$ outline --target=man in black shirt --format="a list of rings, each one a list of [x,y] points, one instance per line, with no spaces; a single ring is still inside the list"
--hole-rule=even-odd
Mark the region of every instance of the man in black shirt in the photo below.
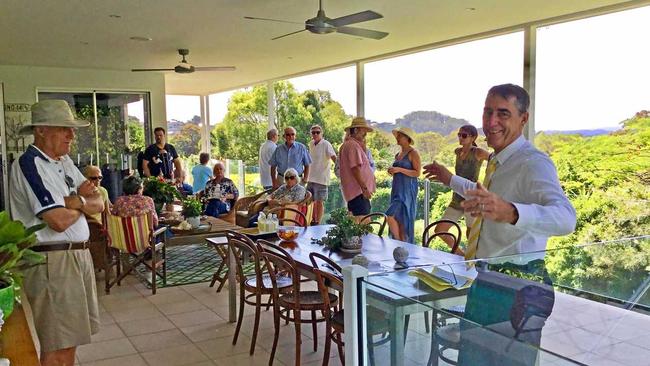
[[[148,147],[147,148],[144,153],[143,160],[143,167],[144,175],[148,177],[151,176],[162,176],[166,179],[170,179],[174,178],[174,169],[179,172],[181,171],[181,163],[174,146],[166,143],[166,134],[165,129],[161,127],[154,128],[154,133],[156,142]],[[176,181],[180,180],[180,176],[176,176]]]

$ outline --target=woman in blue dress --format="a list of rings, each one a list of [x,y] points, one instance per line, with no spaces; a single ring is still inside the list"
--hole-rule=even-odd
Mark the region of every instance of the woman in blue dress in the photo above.
[[[400,152],[396,156],[393,165],[388,169],[388,173],[393,175],[390,206],[386,212],[387,217],[387,221],[392,237],[398,240],[414,243],[414,225],[416,214],[416,206],[418,187],[418,178],[421,172],[421,161],[419,153],[413,147],[415,132],[409,128],[403,127],[398,127],[392,131],[400,148]]]

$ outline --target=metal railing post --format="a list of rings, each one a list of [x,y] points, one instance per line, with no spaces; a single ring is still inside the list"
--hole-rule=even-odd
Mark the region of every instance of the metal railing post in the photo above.
[[[343,302],[345,311],[344,314],[344,326],[345,360],[345,364],[350,366],[367,365],[367,340],[365,283],[360,280],[368,277],[368,269],[357,265],[352,265],[342,268],[344,280],[344,289]]]
[[[427,179],[425,179],[424,184],[424,228],[425,228],[429,225],[430,219],[430,181]],[[425,240],[428,240],[428,234],[425,238]]]

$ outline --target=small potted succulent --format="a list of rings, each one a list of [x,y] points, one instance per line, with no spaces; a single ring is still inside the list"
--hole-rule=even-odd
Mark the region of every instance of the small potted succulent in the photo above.
[[[161,213],[164,205],[173,203],[176,198],[181,199],[180,194],[175,186],[167,182],[162,177],[149,177],[144,180],[143,189],[143,195],[151,197],[155,204],[156,212]]]
[[[29,267],[43,262],[45,257],[28,249],[36,243],[36,237],[35,232],[45,227],[45,224],[38,225],[27,228],[19,221],[12,221],[9,216],[8,212],[2,211],[0,214],[0,307],[5,319],[13,312],[14,302],[19,301],[19,295],[22,284],[22,271]]]
[[[202,212],[203,208],[202,202],[198,199],[191,197],[187,197],[183,202],[183,206],[182,213],[188,223],[194,228],[198,228],[200,224],[200,216]]]
[[[357,223],[344,207],[332,212],[330,218],[327,222],[335,225],[326,232],[326,236],[320,239],[315,239],[316,243],[324,245],[333,250],[339,250],[350,253],[358,253],[361,251],[362,241],[361,237],[372,231],[370,224]]]

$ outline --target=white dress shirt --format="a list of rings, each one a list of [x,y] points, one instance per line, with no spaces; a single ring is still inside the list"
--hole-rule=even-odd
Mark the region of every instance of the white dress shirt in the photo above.
[[[272,179],[270,171],[271,168],[269,162],[274,152],[277,147],[276,143],[270,140],[266,140],[261,146],[259,152],[259,161],[260,177],[262,186],[265,187],[272,186]]]
[[[501,223],[485,219],[482,225],[478,243],[477,258],[484,258],[525,253],[545,250],[548,237],[569,234],[574,230],[576,222],[576,212],[561,188],[554,164],[547,155],[533,147],[524,137],[520,137],[492,158],[497,160],[497,167],[492,176],[489,191],[495,193],[505,200],[510,202],[516,207],[519,217],[515,224]],[[449,186],[463,197],[466,190],[475,189],[476,183],[453,174]]]

